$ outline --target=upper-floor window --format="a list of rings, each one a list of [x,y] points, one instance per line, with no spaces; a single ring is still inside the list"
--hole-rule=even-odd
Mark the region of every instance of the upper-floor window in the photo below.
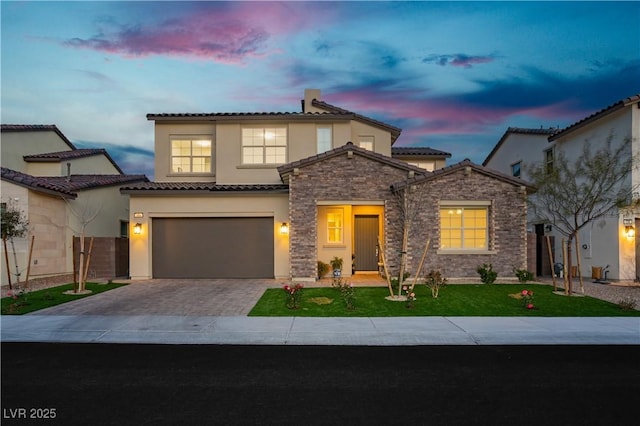
[[[372,136],[359,136],[359,146],[362,148],[372,151],[374,150],[374,137]]]
[[[435,169],[435,162],[433,161],[416,161],[412,162],[408,162],[408,164],[416,166],[427,170],[428,171],[434,171]]]
[[[287,129],[284,127],[274,127],[270,128],[242,128],[242,164],[282,164],[286,163],[287,157]]]
[[[440,208],[440,222],[441,244],[441,249],[471,249],[475,250],[488,248],[488,207],[452,206],[444,206]]]
[[[549,149],[544,151],[544,153],[545,169],[546,173],[550,173],[553,171],[554,163],[554,158],[553,149],[551,148]]]
[[[517,162],[511,165],[511,170],[512,176],[517,177],[521,177],[521,162]]]
[[[317,150],[318,154],[331,150],[333,145],[332,142],[332,130],[330,126],[323,126],[321,127],[317,127]]]
[[[200,138],[174,137],[171,141],[171,173],[211,173],[212,151],[212,143],[210,139]]]

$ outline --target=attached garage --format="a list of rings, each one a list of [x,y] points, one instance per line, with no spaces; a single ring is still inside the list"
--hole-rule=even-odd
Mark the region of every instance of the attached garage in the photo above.
[[[231,217],[209,218],[199,217],[197,218],[152,218],[152,270],[154,278],[274,278],[274,217]]]

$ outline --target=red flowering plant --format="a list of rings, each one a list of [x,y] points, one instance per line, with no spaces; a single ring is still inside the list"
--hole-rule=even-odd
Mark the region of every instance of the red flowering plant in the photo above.
[[[416,298],[415,292],[409,286],[403,285],[401,289],[401,295],[405,295],[406,299],[406,305],[404,305],[408,308],[413,308],[414,306],[414,302]]]
[[[522,290],[521,295],[521,299],[525,308],[530,310],[535,309],[535,305],[533,303],[533,295],[534,295],[533,291],[524,289],[526,290]]]
[[[284,286],[283,289],[286,293],[286,304],[287,308],[292,309],[298,309],[300,306],[304,286],[301,284],[296,284],[291,286],[287,285]]]

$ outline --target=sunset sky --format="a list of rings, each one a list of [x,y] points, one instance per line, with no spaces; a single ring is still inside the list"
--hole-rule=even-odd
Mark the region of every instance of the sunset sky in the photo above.
[[[3,124],[55,124],[78,147],[105,147],[127,173],[144,173],[153,178],[153,122],[146,121],[146,113],[251,112],[298,112],[305,87],[321,89],[324,101],[404,129],[395,146],[428,146],[452,153],[451,163],[467,158],[480,164],[508,127],[566,126],[640,90],[640,2],[156,2],[20,2],[1,1],[1,119]]]

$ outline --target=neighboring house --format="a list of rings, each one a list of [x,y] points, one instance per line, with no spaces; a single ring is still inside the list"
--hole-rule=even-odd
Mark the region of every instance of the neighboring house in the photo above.
[[[483,163],[487,167],[527,179],[527,165],[543,162],[547,167],[552,167],[556,154],[560,149],[571,163],[581,154],[585,143],[589,143],[593,151],[599,149],[611,136],[614,145],[627,138],[631,140],[631,145],[628,155],[633,155],[635,167],[632,171],[625,185],[636,188],[640,185],[640,175],[638,171],[640,144],[640,95],[634,95],[613,104],[563,129],[517,129],[509,128]],[[632,237],[627,235],[631,225],[636,230],[639,224],[640,210],[619,210],[611,216],[593,223],[579,232],[581,262],[582,266],[580,274],[585,277],[592,277],[592,267],[608,267],[608,278],[616,280],[634,280],[640,276],[640,252],[638,248],[639,236]],[[531,229],[540,237],[546,235],[554,236],[554,262],[562,262],[561,252],[561,235],[548,224],[535,222],[534,218],[530,218]],[[539,238],[538,249],[542,249]],[[551,273],[545,269],[544,274]],[[545,250],[542,255],[547,256]]]
[[[73,271],[73,237],[79,235],[82,218],[88,219],[90,212],[97,212],[97,216],[85,228],[85,237],[106,237],[115,238],[128,236],[128,197],[121,195],[119,189],[120,185],[149,181],[144,175],[126,175],[104,149],[77,149],[55,125],[1,125],[2,145],[1,200],[3,209],[9,206],[22,210],[29,223],[28,237],[15,240],[18,254],[18,269],[21,281],[25,280],[31,236],[35,237],[31,256],[30,279],[69,280]],[[100,246],[96,245],[94,253],[94,266],[99,266]],[[8,282],[3,252],[2,272],[2,285]],[[12,282],[16,281],[14,258],[10,255]]]
[[[414,273],[428,237],[432,239],[426,268],[439,268],[449,277],[477,277],[477,266],[492,262],[502,276],[511,276],[513,267],[526,267],[526,194],[531,188],[521,180],[465,161],[445,168],[438,168],[450,154],[423,148],[422,158],[437,157],[434,173],[393,157],[393,145],[400,135],[401,129],[321,101],[319,90],[306,90],[301,113],[208,113],[148,114],[147,118],[155,122],[155,182],[124,186],[120,191],[130,196],[130,220],[141,230],[131,238],[131,278],[287,278],[295,280],[315,280],[318,260],[328,263],[334,256],[344,259],[343,276],[351,276],[353,255],[356,272],[378,272],[380,256],[376,241],[381,241],[391,273],[397,272],[402,236],[400,213],[394,192],[409,188],[410,196],[424,200],[410,235],[408,266]],[[419,156],[411,149],[395,151],[407,157]]]
[[[446,159],[451,157],[450,153],[441,151],[426,147],[392,147],[391,154],[393,158],[401,160],[413,165],[420,167],[428,171],[432,171],[446,167]]]

